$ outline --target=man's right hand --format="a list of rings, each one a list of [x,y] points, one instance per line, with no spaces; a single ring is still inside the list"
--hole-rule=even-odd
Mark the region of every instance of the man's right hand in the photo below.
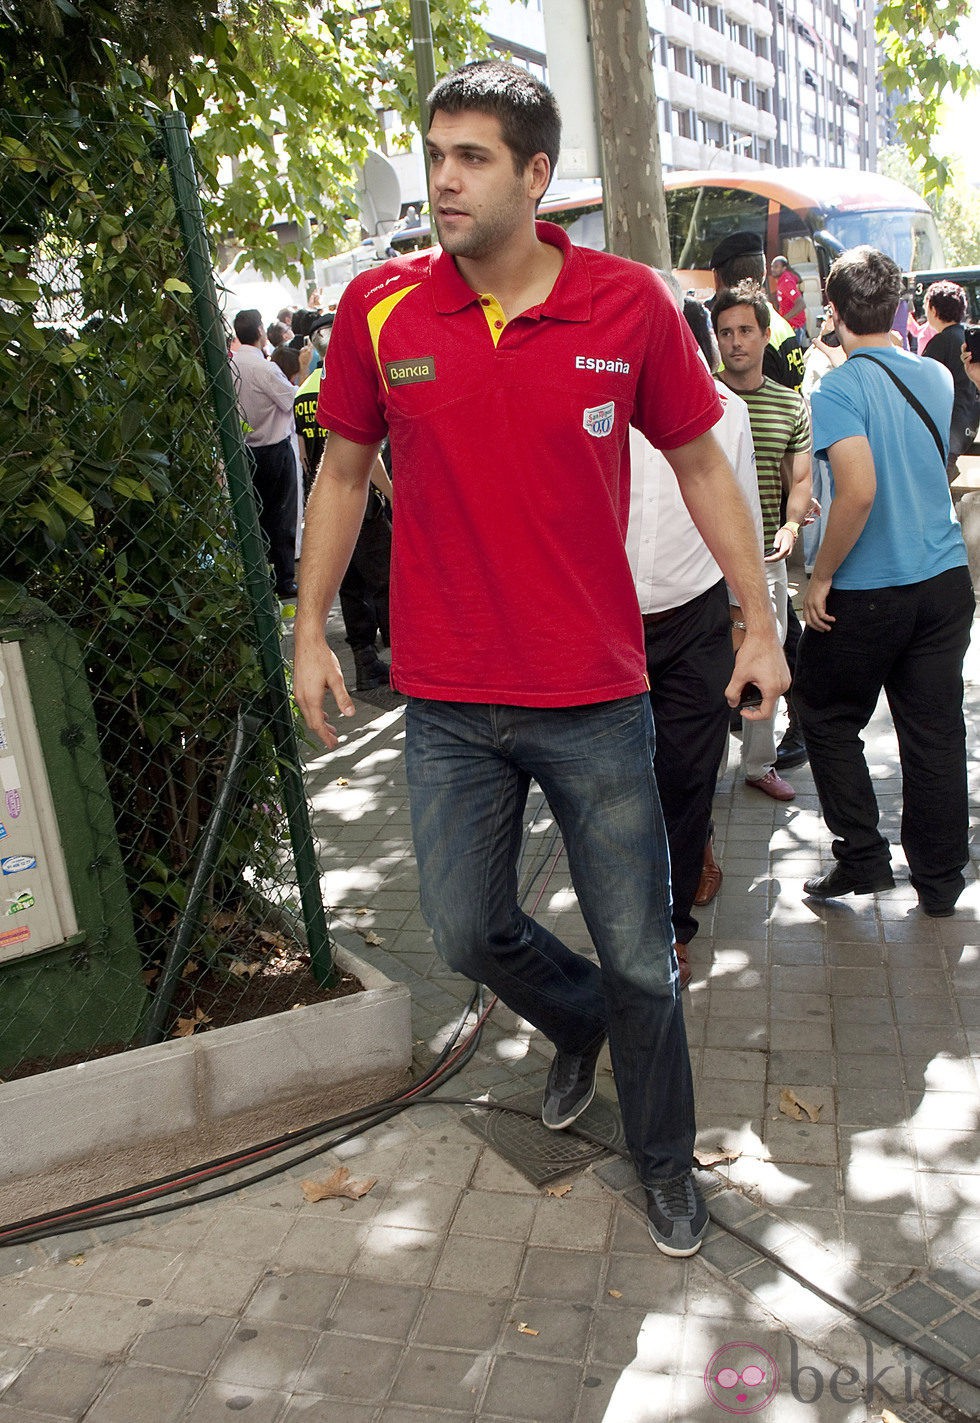
[[[339,738],[335,727],[327,721],[324,706],[325,695],[328,691],[333,695],[341,716],[354,716],[355,708],[345,684],[338,660],[321,636],[302,641],[297,633],[295,652],[293,684],[294,696],[309,730],[331,750],[338,745]]]
[[[726,700],[733,709],[739,704],[746,684],[753,683],[762,692],[763,702],[758,708],[747,708],[741,713],[746,720],[764,720],[773,714],[780,695],[790,687],[790,676],[783,652],[773,629],[762,634],[746,633],[737,651],[733,676],[725,692]]]

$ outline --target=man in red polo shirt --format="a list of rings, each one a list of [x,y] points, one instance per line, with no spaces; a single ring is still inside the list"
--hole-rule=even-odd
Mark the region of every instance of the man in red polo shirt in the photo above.
[[[775,282],[778,311],[806,345],[806,317],[805,298],[801,287],[799,275],[794,271],[785,257],[781,255],[774,258],[771,265],[771,275]]]
[[[556,1044],[541,1113],[546,1127],[566,1128],[593,1100],[598,1055],[607,1035],[627,1139],[647,1196],[650,1233],[663,1253],[686,1256],[698,1250],[708,1218],[693,1181],[693,1093],[671,926],[666,840],[652,769],[652,735],[641,620],[624,543],[629,503],[628,427],[632,421],[667,455],[702,534],[739,596],[748,629],[727,694],[733,705],[750,680],[763,689],[763,716],[787,683],[751,519],[711,431],[722,408],[688,331],[659,278],[640,265],[571,245],[563,230],[534,220],[558,152],[561,124],[551,91],[516,65],[481,60],[442,80],[429,97],[430,206],[442,248],[391,260],[351,282],[338,308],[317,419],[331,434],[307,511],[293,686],[308,725],[330,747],[338,740],[322,705],[329,689],[343,716],[354,711],[337,663],[324,642],[324,623],[358,531],[374,452],[389,432],[396,480],[391,590],[392,684],[408,696],[406,764],[423,911],[446,963],[489,987]],[[543,789],[563,832],[572,880],[600,962],[573,952],[519,908],[515,876],[530,780]]]

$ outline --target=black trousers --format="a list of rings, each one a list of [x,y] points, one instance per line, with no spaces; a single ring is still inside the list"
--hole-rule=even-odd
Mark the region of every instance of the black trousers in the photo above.
[[[285,590],[295,579],[295,553],[297,498],[296,462],[291,440],[287,438],[273,445],[248,447],[253,461],[252,479],[257,501],[259,522],[265,539],[267,554],[273,567],[277,590]]]
[[[729,732],[730,709],[723,694],[732,676],[734,662],[727,591],[722,581],[657,622],[645,622],[646,655],[656,739],[654,768],[666,826],[670,854],[673,926],[676,943],[689,943],[699,929],[691,911],[701,872],[718,772]]]
[[[347,641],[354,651],[373,646],[379,630],[384,644],[390,644],[389,599],[391,545],[391,526],[386,512],[378,512],[363,521],[350,563],[339,588],[339,598]],[[372,492],[371,503],[376,502]]]
[[[950,904],[964,887],[962,870],[968,860],[968,809],[962,667],[976,606],[968,568],[958,567],[915,585],[854,591],[831,589],[826,609],[837,619],[828,633],[804,629],[798,651],[793,694],[824,818],[835,837],[833,852],[838,860],[862,874],[887,867],[891,856],[888,843],[878,830],[879,811],[861,737],[884,688],[897,736],[903,780],[901,840],[909,864],[911,883],[924,897]]]

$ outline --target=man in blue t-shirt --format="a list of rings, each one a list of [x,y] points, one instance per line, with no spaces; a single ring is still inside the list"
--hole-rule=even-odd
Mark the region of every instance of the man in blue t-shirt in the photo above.
[[[826,282],[829,306],[847,361],[827,374],[812,399],[813,449],[830,460],[834,491],[825,533],[804,600],[805,627],[798,654],[793,692],[824,817],[834,836],[835,867],[828,873],[804,883],[807,894],[820,900],[893,888],[889,843],[878,830],[879,811],[860,739],[884,687],[898,738],[903,777],[902,843],[922,911],[935,918],[950,915],[964,886],[963,869],[968,861],[968,812],[962,670],[975,607],[964,542],[952,508],[944,464],[954,389],[948,371],[937,362],[924,362],[894,346],[889,332],[902,289],[901,271],[891,259],[869,247],[856,248],[837,259]]]

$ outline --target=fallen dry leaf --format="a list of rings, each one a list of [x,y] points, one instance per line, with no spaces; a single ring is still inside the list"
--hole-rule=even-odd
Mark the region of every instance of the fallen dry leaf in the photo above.
[[[300,1186],[307,1203],[314,1203],[327,1199],[346,1198],[356,1201],[369,1192],[377,1182],[378,1177],[371,1177],[359,1182],[351,1180],[348,1167],[340,1166],[321,1182],[310,1180],[301,1180]]]
[[[355,915],[359,917],[366,915],[370,912],[369,908],[366,906],[359,906],[355,908]]]
[[[524,1335],[534,1337],[538,1337],[540,1331],[530,1327],[524,1322],[519,1322],[517,1325],[518,1332]]]
[[[239,912],[217,911],[209,917],[208,922],[211,927],[218,930],[228,929],[237,925],[240,921],[240,917]]]
[[[881,1415],[882,1423],[904,1423],[904,1421],[891,1411],[886,1409]]]
[[[146,987],[152,987],[155,982],[158,978],[160,974],[160,967],[143,969],[141,976]]]
[[[812,1123],[817,1122],[823,1104],[811,1102],[804,1098],[798,1096],[792,1089],[785,1088],[781,1090],[778,1105],[780,1113],[799,1121],[806,1119]]]
[[[621,1291],[614,1289],[608,1289],[607,1292],[608,1296],[617,1299],[621,1299],[623,1296]]]
[[[545,1194],[552,1197],[561,1198],[568,1194],[572,1189],[572,1183],[563,1185],[546,1187]]]
[[[249,963],[235,959],[229,965],[229,970],[234,976],[250,978],[260,971],[261,966],[258,962]]]
[[[193,1018],[178,1018],[173,1036],[182,1037],[189,1036],[195,1033],[198,1028],[212,1020],[199,1006]]]
[[[741,1153],[740,1149],[723,1147],[717,1150],[696,1151],[695,1156],[697,1164],[702,1168],[707,1168],[715,1165],[733,1162],[739,1159]]]
[[[371,946],[380,946],[384,944],[385,940],[371,930],[358,930],[365,943]]]
[[[185,965],[181,974],[181,978],[184,979],[194,976],[200,969],[200,963],[193,959],[189,959]]]
[[[68,1258],[68,1263],[73,1266],[77,1267],[81,1265],[85,1262],[85,1257],[84,1253],[79,1253]]]
[[[343,787],[347,786],[349,782],[348,778],[343,777],[339,777],[336,782],[336,785]]]
[[[286,940],[282,934],[265,930],[259,930],[257,936],[262,942],[267,944],[281,952],[285,952],[287,948]]]

